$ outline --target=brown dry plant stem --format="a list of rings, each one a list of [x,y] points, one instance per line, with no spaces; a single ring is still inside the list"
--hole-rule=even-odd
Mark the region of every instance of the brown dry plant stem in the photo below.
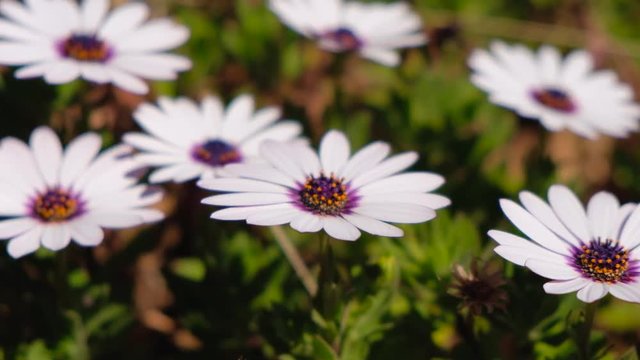
[[[295,247],[281,226],[272,226],[271,230],[278,244],[287,258],[297,276],[303,284],[312,298],[316,296],[318,289],[318,284]]]

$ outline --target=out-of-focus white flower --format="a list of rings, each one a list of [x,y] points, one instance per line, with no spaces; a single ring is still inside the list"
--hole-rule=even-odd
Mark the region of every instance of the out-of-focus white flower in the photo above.
[[[191,61],[185,57],[163,52],[183,44],[189,37],[188,29],[165,18],[146,21],[149,11],[148,6],[141,2],[129,3],[108,11],[109,0],[84,0],[80,6],[73,0],[25,0],[24,4],[11,0],[2,0],[0,6],[0,65],[22,66],[14,74],[19,78],[30,78],[43,76],[48,83],[55,84],[67,83],[79,77],[98,83],[110,83],[134,93],[146,93],[149,86],[141,79],[162,80],[174,80],[178,72],[191,68]]]
[[[97,134],[88,133],[78,137],[68,145],[64,151],[57,136],[49,127],[39,127],[32,132],[29,145],[15,138],[4,138],[0,143],[0,216],[6,218],[0,222],[0,238],[9,239],[8,252],[14,259],[35,251],[41,246],[55,251],[66,247],[72,239],[81,246],[95,246],[103,240],[103,228],[126,228],[163,219],[163,213],[147,207],[161,200],[162,193],[150,191],[146,185],[137,185],[137,180],[127,175],[139,165],[127,155],[133,150],[125,145],[116,146],[100,154],[101,140]]]
[[[407,4],[403,3],[381,4],[383,3],[371,4],[339,0],[270,0],[270,7],[286,25],[309,38],[317,40],[320,47],[331,52],[356,51],[364,57],[387,66],[395,66],[399,63],[400,59],[396,49],[424,45],[426,39],[419,16],[411,10]]]
[[[476,49],[467,62],[473,71],[470,79],[475,85],[489,93],[490,100],[496,104],[512,109],[524,117],[539,120],[546,129],[553,131],[568,129],[586,138],[596,138],[600,133],[615,137],[625,137],[631,132],[637,130],[640,116],[640,106],[634,102],[632,89],[627,85],[620,82],[614,72],[607,70],[595,71],[592,57],[585,51],[572,51],[564,60],[557,49],[548,45],[543,46],[535,53],[521,45],[509,45],[499,41],[491,43],[490,50]]]
[[[502,209],[511,222],[523,232],[530,240],[505,232],[493,230],[488,234],[500,244],[494,251],[513,263],[524,266],[543,277],[553,280],[544,284],[544,291],[553,294],[563,294],[577,291],[577,297],[584,302],[594,302],[609,293],[618,298],[632,302],[640,302],[639,261],[638,246],[640,242],[640,208],[635,204],[620,205],[616,197],[607,192],[599,192],[590,199],[586,211],[576,196],[566,186],[554,185],[548,191],[549,204],[530,192],[520,192],[521,206],[512,201],[504,199],[500,202]]]
[[[267,226],[291,223],[291,227],[301,232],[317,232],[323,230],[333,238],[344,240],[356,240],[360,235],[359,229],[375,235],[398,237],[403,235],[403,230],[386,222],[403,223],[419,223],[433,219],[436,215],[434,210],[449,205],[449,200],[442,196],[429,193],[445,183],[442,176],[427,172],[402,172],[417,161],[418,155],[412,151],[386,158],[391,150],[388,144],[381,142],[372,143],[350,156],[350,143],[342,132],[330,131],[322,139],[318,154],[306,145],[266,142],[261,147],[261,153],[268,165],[229,165],[224,169],[234,177],[201,180],[198,185],[207,189],[228,194],[215,195],[204,199],[205,204],[229,207],[212,213],[212,218],[222,220],[245,220],[250,224]]]
[[[146,104],[141,105],[134,114],[136,121],[148,134],[138,133],[129,133],[124,136],[124,140],[141,151],[136,157],[140,163],[161,168],[150,175],[150,182],[157,183],[169,181],[182,182],[201,177],[214,177],[219,175],[225,165],[259,160],[258,148],[264,140],[289,141],[294,139],[302,132],[302,125],[293,121],[278,121],[281,117],[281,111],[275,107],[268,107],[255,111],[254,99],[248,95],[243,95],[234,99],[225,111],[219,98],[210,96],[205,98],[199,106],[192,101],[185,98],[174,99],[160,98],[157,106]]]

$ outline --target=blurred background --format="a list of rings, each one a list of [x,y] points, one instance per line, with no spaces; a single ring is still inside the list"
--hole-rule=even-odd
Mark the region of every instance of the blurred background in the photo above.
[[[506,359],[573,358],[577,347],[572,339],[582,304],[573,296],[544,295],[541,278],[496,257],[486,231],[495,228],[514,230],[498,209],[498,198],[514,198],[525,188],[544,197],[550,184],[566,183],[584,199],[604,188],[626,202],[640,200],[640,138],[585,140],[567,132],[549,133],[533,121],[520,119],[510,111],[488,103],[486,95],[470,84],[466,58],[472,50],[498,39],[530,45],[552,44],[566,52],[576,48],[588,48],[601,68],[611,68],[636,90],[640,90],[640,2],[633,0],[484,0],[423,0],[410,2],[423,18],[430,44],[404,52],[402,65],[392,70],[352,54],[328,54],[282,25],[261,0],[149,0],[155,16],[171,16],[191,29],[191,40],[179,50],[195,63],[177,82],[154,83],[152,93],[142,98],[109,86],[96,86],[79,81],[55,88],[39,80],[15,80],[10,68],[0,68],[0,135],[26,139],[35,125],[50,124],[65,141],[88,130],[100,133],[107,145],[117,143],[124,132],[137,129],[130,115],[140,103],[165,95],[198,99],[208,94],[220,95],[226,102],[242,92],[255,95],[259,106],[281,105],[286,118],[300,120],[314,145],[327,129],[345,130],[355,150],[376,139],[391,142],[394,151],[415,150],[421,154],[416,168],[444,174],[448,183],[438,191],[454,201],[430,223],[402,227],[407,235],[397,240],[364,235],[355,243],[332,241],[341,290],[333,307],[321,315],[290,267],[268,228],[248,227],[242,223],[215,222],[207,218],[212,209],[198,204],[206,194],[192,183],[164,186],[167,195],[161,205],[167,221],[148,227],[110,233],[100,246],[90,249],[73,246],[57,254],[44,250],[16,261],[0,246],[0,359],[342,359]],[[605,359],[636,359],[640,332],[640,306],[606,298],[597,315],[593,342]],[[318,273],[320,251],[317,236],[286,230],[313,272]]]

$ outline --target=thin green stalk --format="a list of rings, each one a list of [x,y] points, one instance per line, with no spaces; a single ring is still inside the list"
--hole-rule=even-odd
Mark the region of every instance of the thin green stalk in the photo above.
[[[316,296],[318,289],[318,285],[314,277],[311,273],[297,250],[282,228],[278,226],[272,226],[271,230],[276,240],[298,277],[305,287],[307,291],[312,297]]]
[[[322,232],[319,234],[320,250],[321,257],[320,262],[319,289],[317,306],[325,319],[332,318],[338,308],[340,300],[340,288],[336,276],[335,260],[329,237],[326,233]]]
[[[591,359],[591,351],[590,342],[591,334],[593,326],[598,302],[594,302],[586,304],[584,312],[584,322],[580,332],[580,336],[578,340],[578,344],[579,358],[582,359],[587,360]]]

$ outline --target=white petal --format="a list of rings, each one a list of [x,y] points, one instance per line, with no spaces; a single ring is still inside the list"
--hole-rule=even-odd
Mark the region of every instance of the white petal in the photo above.
[[[38,226],[10,240],[7,247],[8,254],[14,258],[18,258],[30,253],[35,252],[39,248],[40,244],[40,239],[42,232],[42,226]]]
[[[330,131],[323,137],[319,148],[320,160],[324,171],[327,176],[331,174],[338,174],[339,172],[348,161],[350,153],[350,145],[348,140],[343,133],[335,130]]]
[[[24,216],[27,211],[26,207],[32,194],[22,192],[9,182],[4,182],[2,187],[0,187],[0,217],[5,217]]]
[[[175,163],[173,164],[159,169],[155,171],[150,175],[149,180],[150,183],[157,184],[172,181],[177,183],[181,183],[187,181],[200,177],[205,171],[205,167],[187,162],[183,159],[179,157],[169,156],[138,155],[135,159],[151,164],[151,160],[162,160],[166,164]],[[153,156],[157,159],[152,159]]]
[[[101,228],[97,225],[83,220],[74,221],[69,224],[72,239],[80,245],[85,246],[95,246],[101,243],[104,237],[104,234]]]
[[[567,258],[542,247],[538,245],[534,242],[506,232],[495,230],[491,230],[487,234],[501,245],[493,250],[504,258],[518,265],[524,266],[526,261],[533,258],[552,261],[559,263],[563,263],[567,261]]]
[[[80,136],[75,139],[66,147],[60,171],[60,185],[65,186],[70,186],[89,166],[91,162],[97,155],[100,149],[102,142],[100,136],[94,133],[88,133]]]
[[[20,65],[31,64],[39,62],[53,60],[56,56],[53,50],[53,46],[49,46],[48,44],[26,44],[0,41],[0,64],[7,65]]]
[[[117,67],[127,73],[147,79],[158,80],[175,80],[177,76],[177,72],[186,70],[191,67],[191,61],[184,57],[172,54],[138,54],[132,55],[128,54],[119,56],[111,61],[110,65]]]
[[[323,223],[323,227],[326,233],[330,236],[336,239],[342,240],[353,241],[360,237],[360,231],[356,227],[345,220],[339,217],[330,216],[326,216],[322,218]]]
[[[107,12],[109,4],[107,0],[84,0],[81,11],[81,25],[82,29],[88,32],[93,33],[97,30],[99,26],[102,22]]]
[[[395,174],[406,169],[415,163],[418,159],[418,154],[414,152],[405,153],[393,156],[387,159],[369,170],[362,173],[353,179],[352,186],[356,188],[375,182],[375,181]]]
[[[45,81],[51,84],[60,84],[67,83],[74,80],[80,76],[80,66],[76,62],[69,60],[62,60],[51,64],[51,66],[47,68],[46,72],[44,76]]]
[[[506,199],[500,199],[500,205],[503,211],[512,223],[526,235],[533,240],[544,247],[557,253],[562,255],[566,255],[570,254],[570,248],[569,244],[565,242],[558,237],[546,227],[536,218],[520,206],[514,202]]]
[[[230,164],[224,167],[224,171],[235,176],[268,182],[292,188],[296,187],[295,181],[281,172],[266,164]]]
[[[538,54],[538,59],[540,66],[542,80],[546,82],[551,82],[555,81],[559,78],[560,72],[561,61],[561,56],[557,48],[548,45],[544,45],[539,49]]]
[[[184,26],[177,24],[170,20],[162,18],[149,21],[125,37],[121,37],[114,45],[118,51],[127,52],[133,52],[137,53],[162,51],[174,48],[184,43],[189,37],[189,30]]]
[[[354,154],[342,170],[340,175],[348,182],[361,173],[372,168],[381,162],[385,158],[386,158],[390,151],[390,146],[383,142],[374,142],[363,148]]]
[[[580,277],[576,278],[571,280],[561,281],[553,281],[545,283],[543,287],[546,293],[551,294],[564,294],[580,290],[592,282],[587,279]]]
[[[19,79],[24,79],[42,76],[50,70],[50,68],[56,63],[46,62],[44,63],[38,63],[22,67],[15,71],[14,76]]]
[[[369,203],[359,205],[352,209],[354,213],[374,218],[383,221],[402,223],[416,223],[425,222],[435,218],[436,214],[434,210],[426,207],[412,204],[402,203]]]
[[[552,261],[543,260],[539,259],[529,259],[525,262],[525,266],[537,274],[544,277],[555,280],[572,280],[581,275],[567,263],[560,263]]]
[[[296,162],[291,154],[297,151],[302,146],[298,146],[280,143],[272,141],[265,141],[260,148],[260,155],[273,166],[292,178],[300,182],[304,182],[306,176],[303,172],[302,168]]]
[[[640,303],[640,287],[637,281],[633,283],[617,283],[609,285],[609,292],[614,296],[618,298],[626,301]]]
[[[397,227],[378,220],[371,217],[359,215],[354,213],[355,214],[343,214],[342,217],[360,229],[366,232],[374,235],[390,237],[400,237],[404,235],[404,233],[401,229]]]
[[[251,121],[248,122],[243,130],[243,136],[239,140],[243,142],[252,136],[276,122],[282,116],[281,109],[274,107],[268,107],[259,110],[251,117]]]
[[[205,179],[201,180],[196,184],[200,187],[210,190],[222,192],[257,192],[272,193],[285,194],[289,193],[288,189],[282,186],[262,181],[246,179],[222,178],[218,178],[214,179]]]
[[[0,19],[0,38],[8,40],[12,42],[24,42],[35,43],[42,42],[46,43],[47,39],[36,31],[16,24],[12,22],[2,19]]]
[[[575,246],[581,246],[581,241],[574,236],[562,223],[558,218],[549,205],[537,196],[532,193],[524,191],[519,194],[520,200],[526,209],[543,224],[563,239]]]
[[[611,231],[608,236],[609,239],[621,239],[621,235],[624,227],[629,217],[636,208],[636,204],[629,203],[620,207],[617,214],[616,219],[614,223],[611,228]]]
[[[409,172],[382,179],[357,189],[358,194],[365,196],[371,194],[393,193],[398,191],[407,192],[428,192],[436,189],[444,183],[444,178],[437,174],[426,172]]]
[[[320,216],[315,215],[305,212],[300,212],[291,222],[291,227],[296,230],[300,232],[316,232],[320,231],[323,227],[323,223]]]
[[[443,196],[429,193],[407,192],[396,192],[392,193],[374,194],[369,194],[359,200],[359,204],[363,204],[371,202],[379,203],[392,202],[414,204],[430,208],[436,210],[450,205],[451,201],[447,198]]]
[[[108,68],[107,70],[113,84],[127,91],[131,92],[135,94],[146,94],[148,91],[148,85],[143,81],[139,78],[132,75],[128,73],[115,68]]]
[[[146,151],[159,153],[174,154],[184,154],[185,150],[173,144],[168,143],[142,133],[126,133],[123,137],[123,141],[141,150]]]
[[[553,185],[549,190],[548,196],[550,204],[555,213],[569,230],[579,239],[584,242],[588,242],[592,239],[589,229],[586,213],[581,203],[574,193],[566,187],[561,185]]]
[[[291,202],[291,198],[288,194],[266,193],[250,193],[238,193],[217,195],[205,198],[200,202],[204,204],[219,206],[249,206],[285,203]]]
[[[232,221],[233,220],[245,220],[252,215],[257,214],[263,213],[267,213],[273,209],[282,209],[282,204],[278,204],[274,205],[255,206],[241,207],[236,207],[228,208],[216,211],[210,215],[212,219]]]
[[[268,205],[268,208],[263,211],[249,215],[246,220],[247,224],[263,226],[272,226],[285,224],[290,222],[301,212],[290,204],[278,204],[276,205]]]
[[[84,62],[84,63],[79,64],[81,76],[86,80],[101,84],[109,82],[110,80],[109,74],[104,65],[95,63]]]
[[[624,224],[620,238],[620,243],[628,249],[632,249],[636,247],[640,244],[640,205],[633,210],[633,211],[628,217],[627,221]]]
[[[305,175],[312,176],[317,175],[321,172],[322,168],[319,157],[316,152],[309,147],[305,145],[301,145],[296,147],[296,151],[292,154]]]
[[[41,173],[46,183],[50,186],[55,186],[58,184],[60,168],[62,159],[62,146],[58,137],[49,127],[37,127],[32,133],[30,139],[30,146]]]
[[[117,229],[133,227],[145,223],[142,215],[138,213],[130,211],[128,212],[122,211],[118,212],[112,211],[94,211],[84,216],[83,220],[107,228]]]
[[[5,239],[14,237],[19,235],[37,226],[37,222],[33,219],[28,217],[23,217],[19,218],[15,218],[0,221],[0,238]]]
[[[251,118],[255,108],[255,102],[252,96],[244,94],[233,99],[228,106],[225,112],[224,119],[222,125],[222,133],[224,137],[233,141],[238,141],[244,137],[245,129]]]
[[[0,156],[2,156],[2,161],[0,164],[4,171],[0,172],[0,178],[10,183],[21,190],[25,195],[32,196],[34,191],[40,191],[44,190],[46,186],[32,152],[30,148],[23,142],[14,138],[9,137],[3,139],[0,144],[2,151],[0,151]]]
[[[612,226],[615,226],[616,219],[620,205],[616,197],[607,192],[599,192],[592,197],[589,202],[587,207],[587,211],[590,227],[591,225],[591,233],[594,238],[607,239],[609,234],[615,231]]]
[[[364,49],[360,50],[360,54],[364,57],[378,63],[389,67],[393,67],[397,66],[400,62],[400,57],[396,51],[388,49],[383,48],[365,47]]]
[[[149,9],[147,5],[143,3],[135,3],[131,2],[121,6],[119,6],[113,10],[105,21],[98,33],[100,37],[112,41],[123,35],[126,35],[142,24],[147,17]]]
[[[71,239],[70,232],[67,224],[48,224],[43,227],[42,240],[42,245],[47,248],[53,251],[58,251],[66,247],[69,243]]]
[[[575,84],[579,80],[585,77],[593,68],[593,60],[591,56],[588,52],[581,50],[577,50],[568,54],[563,63],[562,75],[562,82],[568,84]]]
[[[601,283],[596,283],[592,282],[592,283],[586,286],[579,291],[578,290],[577,296],[580,300],[587,303],[591,303],[603,297],[607,294],[608,290],[608,286]]]

